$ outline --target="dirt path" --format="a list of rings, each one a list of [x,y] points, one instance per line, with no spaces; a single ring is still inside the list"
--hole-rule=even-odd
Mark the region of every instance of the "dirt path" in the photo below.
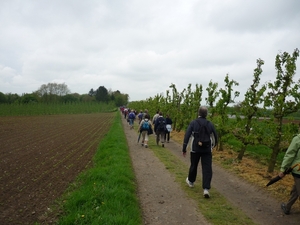
[[[185,192],[181,189],[179,184],[175,182],[175,178],[165,169],[165,167],[154,154],[151,150],[143,147],[139,144],[137,144],[137,134],[134,130],[130,130],[128,125],[123,118],[123,123],[129,147],[134,169],[138,184],[138,194],[143,213],[143,224],[151,225],[172,224],[170,225],[179,224],[187,224],[185,225],[194,224],[209,224],[197,210],[197,203],[191,199],[187,198]]]
[[[167,171],[163,165],[150,149],[143,148],[137,144],[137,134],[134,130],[130,130],[128,125],[124,119],[122,119],[127,139],[138,184],[138,192],[143,212],[144,224],[209,224],[198,210],[196,202],[186,196],[185,192],[180,188],[179,184],[175,182],[175,178]],[[214,164],[213,167],[213,177],[212,186],[232,203],[243,211],[256,223],[266,225],[299,224],[300,218],[300,211],[295,211],[287,216],[282,213],[280,209],[280,203],[269,195],[267,191],[258,187],[254,186]],[[189,157],[184,158],[181,154],[181,145],[171,140],[165,146],[171,153],[175,155],[189,166]]]

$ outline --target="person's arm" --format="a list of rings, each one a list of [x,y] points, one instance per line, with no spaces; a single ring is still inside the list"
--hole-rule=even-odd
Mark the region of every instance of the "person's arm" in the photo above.
[[[298,152],[298,150],[300,147],[300,141],[299,134],[292,139],[292,141],[289,146],[286,152],[281,165],[280,171],[283,172],[287,169],[291,167],[293,165],[291,165],[294,160],[294,159]]]
[[[183,139],[182,153],[185,158],[186,155],[186,150],[190,137],[192,133],[193,127],[193,123],[191,122],[187,129],[185,133],[184,140]]]
[[[218,138],[217,133],[213,124],[211,122],[212,132],[213,133],[215,140],[215,146],[217,146],[218,142]]]

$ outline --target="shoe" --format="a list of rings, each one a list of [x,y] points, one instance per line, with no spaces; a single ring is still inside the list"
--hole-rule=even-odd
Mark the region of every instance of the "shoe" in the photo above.
[[[194,183],[189,181],[187,176],[186,180],[186,184],[187,182],[188,186],[192,188],[193,186],[194,188]]]
[[[148,148],[148,146],[149,145],[145,144],[145,148]]]
[[[209,198],[210,196],[208,189],[204,189],[203,195],[205,198]]]
[[[164,143],[162,143],[162,147],[164,147]]]
[[[144,143],[143,143],[140,145],[144,146]]]
[[[287,208],[285,203],[282,203],[281,206],[281,208],[284,213],[284,214],[289,215],[290,213],[290,212]]]

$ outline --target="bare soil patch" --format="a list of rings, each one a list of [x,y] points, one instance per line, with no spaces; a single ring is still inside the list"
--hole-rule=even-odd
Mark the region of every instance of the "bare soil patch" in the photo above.
[[[0,179],[0,220],[2,225],[11,224],[32,224],[36,221],[41,223],[50,224],[54,222],[53,218],[46,216],[51,213],[49,206],[53,204],[54,200],[58,198],[75,179],[77,175],[91,165],[92,159],[100,141],[110,129],[115,113],[105,113],[100,114],[68,115],[18,117],[2,117],[0,121],[0,144],[1,148]]]

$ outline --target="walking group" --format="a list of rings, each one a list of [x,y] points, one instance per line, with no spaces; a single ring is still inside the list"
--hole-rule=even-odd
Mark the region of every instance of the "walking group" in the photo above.
[[[156,143],[158,146],[160,143],[163,148],[164,146],[166,141],[168,143],[170,139],[170,133],[172,130],[172,119],[167,114],[164,118],[162,112],[158,111],[156,113],[151,120],[150,114],[149,114],[147,108],[143,114],[142,110],[138,115],[139,121],[139,127],[138,129],[142,138],[141,144],[147,148],[148,146],[149,135],[150,135],[154,133],[156,137]]]
[[[189,125],[185,133],[182,151],[184,157],[186,156],[187,148],[189,145],[190,155],[190,166],[186,182],[189,187],[194,187],[194,182],[196,181],[198,165],[201,159],[202,171],[202,181],[203,195],[206,199],[210,197],[209,191],[211,187],[212,173],[212,150],[216,145],[218,141],[217,134],[213,123],[206,119],[208,112],[207,107],[201,106],[198,111],[198,118],[192,121]],[[164,118],[162,111],[157,111],[152,120],[147,110],[143,114],[142,110],[138,116],[140,125],[139,126],[140,135],[142,136],[142,146],[148,147],[149,136],[153,133],[156,135],[155,140],[157,145],[165,146],[165,143],[169,143],[170,139],[170,133],[172,130],[172,120],[168,114]]]
[[[200,106],[198,112],[198,117],[190,122],[186,130],[182,147],[182,153],[183,157],[186,157],[187,149],[190,151],[190,167],[185,181],[189,187],[193,188],[197,177],[197,172],[199,163],[201,160],[202,176],[202,186],[204,198],[210,198],[211,181],[213,173],[212,168],[212,150],[218,143],[218,138],[216,130],[213,123],[206,119],[209,110],[204,106]],[[139,121],[139,127],[138,129],[140,133],[138,141],[142,138],[141,143],[144,147],[148,148],[149,135],[153,134],[156,135],[155,139],[157,145],[161,145],[163,148],[170,140],[170,133],[172,130],[172,120],[168,114],[164,117],[162,111],[157,111],[151,121],[151,117],[149,114],[147,109],[143,113],[141,110],[137,116]],[[287,203],[282,203],[280,206],[284,214],[289,215],[293,204],[299,199],[300,195],[300,134],[297,134],[292,140],[286,152],[280,168],[280,171],[278,175],[279,179],[283,178],[286,174],[291,173],[294,179],[294,183],[290,193],[290,197]],[[132,129],[134,120],[136,117],[134,113],[134,119],[129,123]],[[130,112],[124,113],[126,119],[126,114],[127,114],[130,122]]]

